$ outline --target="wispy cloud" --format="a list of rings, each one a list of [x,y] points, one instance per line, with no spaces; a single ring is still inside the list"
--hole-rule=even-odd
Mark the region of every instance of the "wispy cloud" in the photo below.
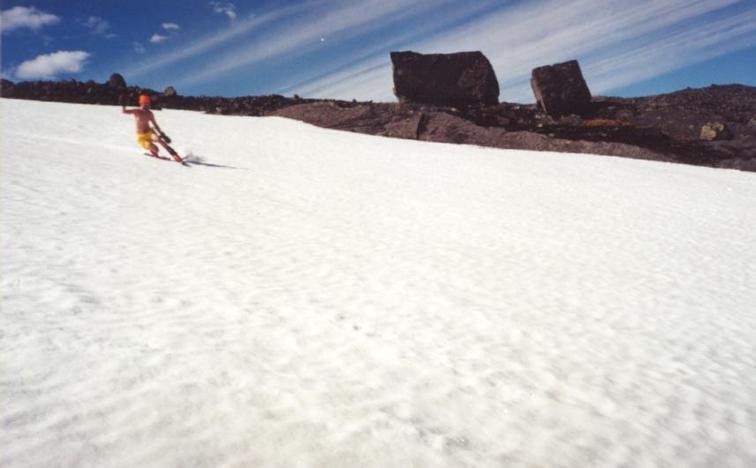
[[[0,24],[2,28],[2,33],[7,33],[19,29],[27,28],[36,31],[47,25],[52,25],[60,22],[60,18],[56,15],[39,10],[34,7],[28,7],[18,6],[0,12]]]
[[[518,2],[487,0],[465,3],[452,0],[303,0],[282,8],[276,6],[242,18],[187,42],[177,42],[141,63],[129,65],[131,75],[137,77],[182,66],[187,72],[177,84],[189,89],[204,83],[225,81],[237,74],[263,68],[274,74],[286,67],[288,78],[279,81],[278,89],[304,96],[394,100],[389,50],[414,50],[426,53],[480,50],[490,59],[499,78],[502,100],[533,101],[528,78],[533,67],[578,58],[593,93],[599,94],[749,46],[756,42],[755,2],[748,0],[533,0]],[[210,6],[222,15],[226,7],[237,13],[230,2],[213,2]],[[311,58],[316,67],[291,67],[298,60]],[[162,33],[173,31],[164,25]]]
[[[262,38],[257,38],[241,47],[233,48],[212,60],[204,70],[187,79],[184,84],[193,84],[205,82],[222,76],[236,69],[274,58],[291,58],[320,47],[321,38],[334,36],[343,41],[378,31],[406,18],[427,10],[431,7],[450,3],[450,0],[433,0],[422,3],[415,0],[351,0],[353,1],[328,2],[325,8],[312,9],[306,16],[300,16],[291,21],[278,25]]]
[[[166,31],[168,35],[163,34],[159,33],[155,33],[150,37],[149,42],[155,44],[162,43],[166,41],[180,29],[179,25],[175,23],[162,23],[161,28]],[[136,53],[143,53],[145,52],[144,48],[140,43],[139,47],[134,46]]]
[[[90,30],[92,34],[110,39],[117,36],[110,31],[110,23],[106,20],[102,18],[94,16],[90,16],[85,22],[84,20],[84,25]]]
[[[215,13],[219,14],[223,14],[227,16],[230,20],[235,20],[237,16],[236,10],[236,6],[230,2],[212,1],[209,3]]]
[[[393,96],[392,91],[392,75],[389,55],[390,51],[404,48],[417,39],[436,35],[440,31],[445,31],[453,25],[463,23],[490,10],[493,2],[480,1],[467,5],[461,9],[455,9],[446,14],[427,14],[422,9],[415,12],[423,19],[411,28],[406,28],[389,36],[383,41],[377,43],[367,42],[365,46],[352,48],[349,52],[339,55],[338,59],[320,69],[315,76],[311,71],[303,70],[293,78],[279,88],[276,93],[298,93],[308,96],[341,97],[347,99],[362,99],[391,100]],[[331,94],[330,89],[347,89],[346,94]],[[363,87],[355,86],[357,82],[364,83]]]
[[[532,67],[576,58],[580,60],[591,90],[598,94],[753,45],[756,34],[756,5],[734,0],[664,0],[626,2],[618,0],[580,0],[569,2],[550,0],[523,3],[513,7],[507,7],[480,19],[440,33],[426,40],[407,42],[404,47],[425,53],[482,50],[492,62],[501,86],[501,99],[513,101],[533,101],[529,80]],[[303,95],[364,97],[371,94],[376,99],[392,99],[390,62],[385,59],[381,68],[379,60],[367,61],[333,75],[320,77],[295,90]],[[740,10],[723,13],[726,7],[740,5]]]
[[[130,74],[135,77],[142,76],[150,72],[161,69],[223,47],[227,44],[238,40],[246,34],[258,29],[264,28],[279,21],[284,20],[288,17],[297,16],[304,11],[302,5],[296,5],[276,10],[264,12],[242,21],[236,22],[233,26],[202,36],[179,47],[156,56],[150,57],[150,60],[131,66]]]
[[[136,41],[132,43],[133,50],[137,53],[142,54],[146,52],[146,50],[143,44],[137,41]]]
[[[83,51],[60,51],[53,53],[40,55],[33,59],[21,63],[17,68],[15,74],[18,79],[29,79],[52,78],[61,73],[75,73],[81,71],[84,65],[85,61],[91,54]]]
[[[660,50],[675,33],[677,27],[684,23],[694,37],[706,37],[712,44],[720,42],[714,30],[702,30],[695,20],[710,22],[716,11],[741,2],[737,0],[648,0],[632,2],[609,0],[598,2],[591,0],[580,0],[567,3],[553,0],[529,3],[519,8],[506,9],[481,21],[428,41],[417,44],[418,49],[431,52],[443,51],[446,44],[453,44],[464,49],[481,48],[492,62],[502,87],[502,99],[532,99],[529,83],[530,71],[537,66],[576,58],[580,59],[592,90],[599,93],[610,90],[592,79],[591,70],[595,63],[607,57],[619,55],[624,51],[643,49],[649,54],[661,58],[655,51]],[[642,64],[635,60],[638,55],[629,55],[619,68],[614,70],[617,85],[630,83],[635,80],[623,80],[621,76],[641,65],[649,67],[646,76],[654,76],[670,70],[664,63],[646,62]],[[674,49],[682,58],[677,65],[693,62],[698,46],[694,43],[677,43]],[[556,24],[560,27],[540,29],[532,26]],[[509,26],[501,29],[501,23]]]
[[[612,54],[606,51],[593,58],[586,67],[586,74],[597,91],[602,92],[644,80],[684,66],[702,62],[725,54],[756,45],[756,9],[733,16],[717,19],[693,29],[681,28],[666,35],[662,41],[656,40],[652,37],[641,41],[627,50]]]

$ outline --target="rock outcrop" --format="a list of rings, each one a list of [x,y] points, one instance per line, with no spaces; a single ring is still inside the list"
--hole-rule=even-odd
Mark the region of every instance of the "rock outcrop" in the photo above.
[[[14,86],[14,83],[9,80],[5,79],[1,79],[0,82],[0,96],[6,96],[6,93],[11,92],[11,94]]]
[[[117,73],[113,73],[110,77],[108,82],[109,86],[115,89],[124,89],[128,87],[124,78],[121,74]]]
[[[591,100],[591,94],[585,81],[577,61],[572,61],[539,67],[532,70],[531,85],[537,102],[541,109],[552,117],[557,117],[572,114],[584,114],[590,110]]]
[[[401,102],[407,102],[445,106],[463,107],[473,105],[494,105],[498,103],[499,88],[495,73],[488,59],[480,52],[464,52],[449,54],[431,54],[425,55],[409,51],[390,53],[393,66],[394,93]]]

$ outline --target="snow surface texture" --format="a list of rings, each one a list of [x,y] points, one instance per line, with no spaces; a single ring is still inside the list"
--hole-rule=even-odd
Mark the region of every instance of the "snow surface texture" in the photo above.
[[[147,158],[135,143],[133,119],[117,108],[7,100],[2,103],[2,277],[0,466],[6,467],[289,467],[669,466],[674,467],[756,467],[756,174],[608,157],[512,151],[397,140],[326,130],[284,119],[211,116],[181,111],[157,112],[157,120],[184,153],[193,153],[193,167]]]

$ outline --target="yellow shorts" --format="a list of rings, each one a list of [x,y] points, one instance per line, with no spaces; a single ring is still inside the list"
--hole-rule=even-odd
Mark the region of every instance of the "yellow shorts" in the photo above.
[[[137,133],[137,143],[145,149],[149,149],[152,143],[153,139],[153,133],[149,131],[142,133]]]

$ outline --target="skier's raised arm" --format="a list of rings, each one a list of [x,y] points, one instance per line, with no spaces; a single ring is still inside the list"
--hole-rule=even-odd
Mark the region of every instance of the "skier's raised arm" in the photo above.
[[[122,113],[127,114],[133,114],[137,111],[135,110],[130,110],[126,109],[126,106],[127,98],[125,95],[121,95],[120,97],[119,95],[119,103],[121,104],[122,108]]]

